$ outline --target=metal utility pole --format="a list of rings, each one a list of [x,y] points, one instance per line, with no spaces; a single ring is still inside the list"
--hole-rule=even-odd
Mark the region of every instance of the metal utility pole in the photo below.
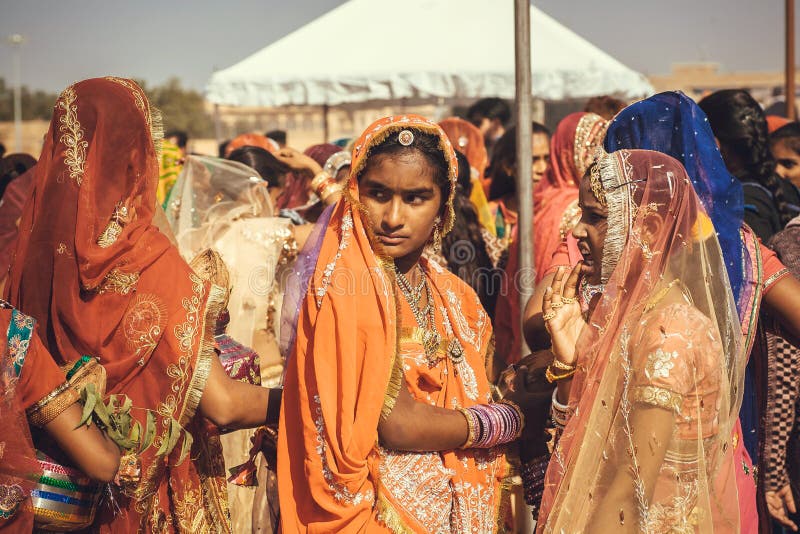
[[[516,119],[517,130],[516,147],[517,161],[516,178],[516,187],[519,203],[519,212],[517,236],[519,247],[519,272],[514,279],[508,282],[519,284],[520,316],[515,319],[522,324],[525,307],[533,289],[534,274],[533,269],[533,253],[534,247],[532,225],[533,216],[532,147],[532,132],[531,128],[532,118],[531,95],[532,91],[531,70],[531,41],[530,0],[515,0],[515,43]],[[518,357],[526,355],[529,349],[523,338],[520,344],[522,353]]]
[[[786,45],[785,56],[785,91],[786,113],[787,118],[791,121],[796,121],[795,100],[795,27],[794,0],[785,0],[785,41]]]
[[[21,94],[21,47],[24,41],[24,37],[19,34],[13,34],[8,37],[8,41],[12,48],[12,66],[14,82],[14,120],[15,142],[15,152],[22,152],[22,117]]]

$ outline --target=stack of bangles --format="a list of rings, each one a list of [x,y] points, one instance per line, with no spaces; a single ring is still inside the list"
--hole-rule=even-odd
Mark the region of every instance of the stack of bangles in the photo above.
[[[519,438],[524,427],[524,417],[520,408],[512,402],[506,400],[502,400],[495,403],[477,405],[464,409],[459,409],[466,419],[468,427],[468,438],[461,448],[489,448],[513,441]]]
[[[314,177],[311,182],[311,187],[321,200],[326,203],[331,196],[341,191],[342,187],[328,172],[323,170]]]
[[[559,380],[570,378],[575,374],[577,367],[572,365],[564,364],[555,357],[552,363],[547,368],[545,372],[545,377],[550,384]]]

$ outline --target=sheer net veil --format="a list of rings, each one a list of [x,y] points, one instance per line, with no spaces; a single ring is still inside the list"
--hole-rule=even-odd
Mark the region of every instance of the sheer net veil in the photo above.
[[[681,163],[666,155],[646,150],[622,150],[600,156],[592,170],[593,189],[608,208],[608,227],[602,263],[605,290],[577,344],[578,365],[569,400],[570,419],[550,461],[538,526],[539,532],[664,532],[736,532],[739,520],[731,437],[741,401],[744,361],[740,349],[740,327],[720,247],[713,228]]]

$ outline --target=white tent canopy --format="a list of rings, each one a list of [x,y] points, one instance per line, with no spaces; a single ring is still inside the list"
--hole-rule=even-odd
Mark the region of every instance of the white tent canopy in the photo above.
[[[464,99],[488,96],[514,98],[514,0],[350,0],[238,63],[213,75],[207,85],[207,99],[216,104],[238,106],[329,105],[380,100],[457,98]],[[554,101],[605,94],[634,98],[653,93],[652,87],[643,75],[630,69],[533,6],[531,12],[533,96]]]

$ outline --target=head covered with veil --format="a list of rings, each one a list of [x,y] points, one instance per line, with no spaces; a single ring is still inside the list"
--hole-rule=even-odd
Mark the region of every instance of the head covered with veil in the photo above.
[[[588,249],[586,276],[605,285],[601,295],[595,296],[575,349],[577,370],[570,388],[567,425],[557,444],[547,472],[539,524],[542,532],[610,532],[614,529],[660,532],[683,528],[691,532],[737,532],[739,518],[731,440],[732,429],[740,407],[742,371],[739,325],[717,238],[681,164],[665,154],[642,150],[622,150],[601,156],[580,183],[582,219],[572,232]]]
[[[725,259],[725,265],[736,302],[741,304],[743,288],[747,287],[743,262],[742,241],[739,230],[743,221],[744,213],[742,184],[726,168],[706,115],[694,101],[680,92],[664,92],[632,104],[623,110],[610,122],[606,134],[604,147],[606,151],[611,152],[622,149],[642,149],[658,151],[672,156],[683,164],[695,190],[714,225]]]

